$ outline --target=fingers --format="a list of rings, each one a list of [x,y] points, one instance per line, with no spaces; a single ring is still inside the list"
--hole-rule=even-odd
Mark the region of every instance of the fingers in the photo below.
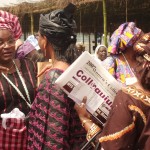
[[[87,96],[84,96],[82,102],[83,103],[85,104],[87,100]]]
[[[9,70],[10,69],[6,67],[0,66],[0,74],[2,72],[7,73]]]
[[[82,108],[85,106],[85,103],[82,103],[78,106]]]
[[[87,100],[87,98],[88,97],[84,96],[81,104],[75,104],[74,108],[76,109],[76,110],[80,108],[84,108]]]

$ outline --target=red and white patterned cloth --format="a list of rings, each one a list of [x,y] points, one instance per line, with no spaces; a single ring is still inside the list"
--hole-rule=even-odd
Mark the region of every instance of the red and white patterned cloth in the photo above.
[[[26,150],[27,131],[26,124],[25,126],[25,121],[23,119],[9,118],[11,119],[7,119],[6,124],[7,128],[6,129],[2,127],[2,120],[0,120],[0,150]]]
[[[22,34],[22,30],[20,24],[18,20],[18,17],[12,14],[5,11],[0,10],[0,28],[5,29],[9,29],[11,31],[13,35],[16,40],[20,38]]]

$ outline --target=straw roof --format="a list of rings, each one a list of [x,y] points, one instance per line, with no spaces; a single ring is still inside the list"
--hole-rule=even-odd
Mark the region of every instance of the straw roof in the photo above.
[[[23,2],[14,6],[14,5],[7,7],[0,7],[1,10],[4,10],[12,13],[18,15],[23,15],[27,13],[39,13],[44,12],[50,10],[57,9],[55,8],[60,8],[64,7],[70,2],[76,5],[77,7],[83,4],[94,2],[103,1],[101,0],[56,0],[58,1],[54,0],[46,0],[42,1],[38,1],[37,3],[33,3]]]
[[[18,4],[13,6],[13,5],[10,4],[9,7],[0,7],[1,10],[5,10],[14,14],[21,16],[28,13],[41,13],[46,11],[64,7],[70,2],[76,5],[78,9],[82,5],[87,5],[91,3],[98,3],[103,1],[104,0],[15,0]],[[150,5],[149,0],[106,0],[107,6],[109,8],[108,11],[112,11],[117,12],[123,11],[125,7],[128,7],[128,9],[136,10],[137,11],[143,9],[141,10],[147,9],[147,11],[150,7]],[[6,0],[8,6],[8,1],[10,1],[12,4],[12,0],[8,0]],[[37,3],[32,3],[32,1],[36,2],[37,1]],[[21,3],[18,2],[20,1]]]
[[[21,21],[23,28],[24,31],[30,31],[30,22],[31,22],[29,14],[34,14],[34,29],[37,30],[38,26],[39,13],[44,13],[52,10],[64,7],[70,2],[76,5],[77,7],[76,16],[75,20],[76,19],[78,26],[78,30],[82,31],[95,32],[98,30],[102,30],[103,22],[103,14],[102,9],[103,11],[102,2],[104,0],[44,0],[40,0],[36,3],[27,3],[27,1],[33,1],[31,0],[23,0],[21,1],[26,1],[16,6],[6,7],[0,8],[1,10],[5,10],[14,14],[18,15]],[[128,10],[128,14],[129,20],[135,20],[137,15],[139,15],[138,20],[142,18],[142,20],[140,21],[147,20],[147,26],[149,26],[149,19],[147,19],[150,15],[150,5],[149,0],[106,0],[107,13],[108,23],[109,30],[112,31],[114,30],[115,26],[114,24],[118,23],[123,22],[125,21],[125,17],[126,7]],[[146,26],[147,30],[150,28]],[[143,22],[139,23],[143,25]],[[6,0],[9,1],[13,1],[11,0]],[[144,15],[144,17],[140,16]]]

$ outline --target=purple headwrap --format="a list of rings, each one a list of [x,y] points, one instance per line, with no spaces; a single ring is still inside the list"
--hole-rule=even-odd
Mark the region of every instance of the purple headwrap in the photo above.
[[[111,37],[111,42],[109,47],[108,48],[108,52],[112,54],[118,54],[122,51],[123,51],[127,48],[133,46],[133,45],[139,37],[141,33],[141,29],[140,29],[136,27],[134,22],[127,22],[125,23],[120,25],[118,29],[114,31],[114,32]]]
[[[18,58],[23,58],[29,53],[34,50],[35,50],[35,47],[28,41],[26,41],[18,48],[16,56]]]

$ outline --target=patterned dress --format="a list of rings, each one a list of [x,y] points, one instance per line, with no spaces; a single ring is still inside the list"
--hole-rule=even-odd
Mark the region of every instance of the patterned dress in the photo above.
[[[131,86],[124,88],[119,92],[118,93],[113,104],[113,106],[111,111],[107,122],[100,136],[99,141],[101,143],[101,147],[105,150],[149,150],[150,138],[150,93],[145,93],[145,92],[135,88],[134,86]]]
[[[82,127],[80,121],[76,112],[74,109],[74,102],[70,99],[67,96],[55,83],[56,79],[63,73],[63,71],[58,69],[51,69],[45,76],[38,89],[38,93],[34,102],[31,109],[29,125],[28,142],[28,150],[36,150],[34,149],[41,150],[69,150],[80,149],[80,145],[85,139],[85,131]]]

